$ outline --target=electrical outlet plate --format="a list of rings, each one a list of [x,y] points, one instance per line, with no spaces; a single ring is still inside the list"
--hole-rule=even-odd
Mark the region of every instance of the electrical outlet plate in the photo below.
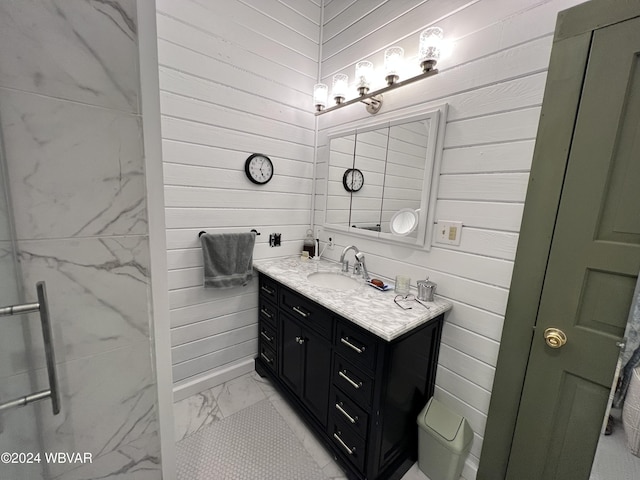
[[[326,246],[324,247],[321,246],[321,252],[325,248],[329,250],[333,250],[334,244],[333,237],[328,235],[326,231],[320,226],[317,226],[315,230],[316,231],[315,238],[319,239],[322,243],[326,243]]]
[[[436,242],[438,243],[452,245],[460,245],[462,229],[462,222],[452,221],[438,221],[436,227]]]

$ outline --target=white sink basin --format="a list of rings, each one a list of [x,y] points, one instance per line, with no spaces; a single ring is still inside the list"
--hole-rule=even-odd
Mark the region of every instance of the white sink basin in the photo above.
[[[310,283],[321,287],[339,290],[349,290],[354,289],[360,286],[362,282],[338,273],[326,272],[316,272],[308,275],[307,278]]]

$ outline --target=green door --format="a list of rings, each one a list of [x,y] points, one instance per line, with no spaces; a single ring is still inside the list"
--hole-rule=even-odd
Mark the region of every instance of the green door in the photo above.
[[[506,478],[517,480],[570,479],[588,480],[607,403],[630,305],[640,265],[640,17],[594,31],[584,81],[550,253],[542,291]],[[552,349],[545,340],[545,331],[550,328],[560,329],[566,336],[566,345]]]

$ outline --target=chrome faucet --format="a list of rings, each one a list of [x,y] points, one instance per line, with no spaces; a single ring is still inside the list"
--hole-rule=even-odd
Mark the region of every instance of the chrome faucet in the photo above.
[[[354,264],[353,273],[356,274],[361,274],[363,278],[367,281],[370,279],[367,269],[366,270],[365,258],[364,254],[358,250],[358,249],[355,245],[346,246],[340,257],[341,268],[342,272],[349,272],[349,262],[344,258],[349,250],[353,249],[355,252],[356,263]]]
[[[360,253],[357,247],[353,245],[352,245],[345,247],[340,257],[341,268],[342,272],[348,272],[349,263],[348,260],[345,260],[345,256],[348,251],[352,249],[355,250],[356,256],[359,252]]]

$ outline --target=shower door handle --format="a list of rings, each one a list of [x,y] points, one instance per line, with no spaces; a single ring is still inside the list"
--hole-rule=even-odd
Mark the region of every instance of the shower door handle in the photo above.
[[[57,377],[55,355],[52,338],[53,334],[49,314],[45,282],[41,281],[36,284],[38,302],[36,303],[18,305],[0,308],[0,316],[10,316],[35,312],[39,312],[44,343],[46,363],[49,383],[49,389],[37,392],[0,404],[0,412],[13,407],[24,406],[30,403],[47,398],[51,398],[53,415],[60,413],[60,396]]]

